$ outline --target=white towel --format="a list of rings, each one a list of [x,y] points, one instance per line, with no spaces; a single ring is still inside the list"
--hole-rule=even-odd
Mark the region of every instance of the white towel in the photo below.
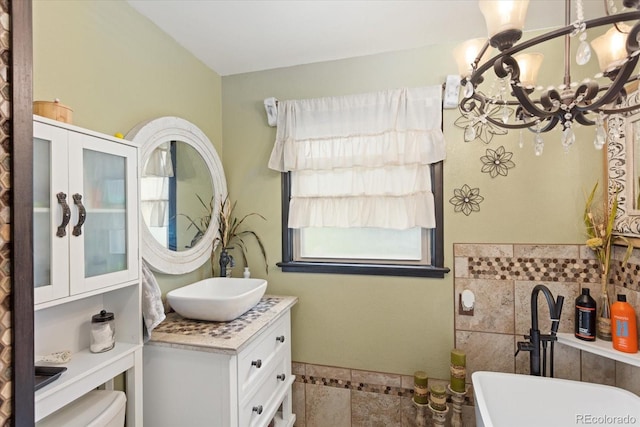
[[[149,341],[152,330],[162,322],[166,318],[161,298],[161,291],[156,280],[147,264],[143,260],[142,265],[142,303],[143,325],[143,338],[144,342]]]

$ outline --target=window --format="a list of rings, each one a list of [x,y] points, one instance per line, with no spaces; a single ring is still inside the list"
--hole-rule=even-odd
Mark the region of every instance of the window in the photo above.
[[[283,260],[278,265],[285,271],[432,277],[443,277],[449,270],[443,266],[442,199],[442,162],[445,150],[441,127],[441,90],[439,86],[430,88],[406,89],[345,97],[281,102],[278,107],[278,134],[269,166],[282,172]]]
[[[141,184],[141,194],[146,196],[141,197],[141,214],[153,237],[163,246],[176,250],[175,227],[176,216],[175,209],[175,204],[171,204],[169,200],[175,200],[175,192],[176,182],[174,174],[174,166],[176,162],[176,151],[175,142],[168,142],[162,144],[153,150],[148,161],[144,166]]]

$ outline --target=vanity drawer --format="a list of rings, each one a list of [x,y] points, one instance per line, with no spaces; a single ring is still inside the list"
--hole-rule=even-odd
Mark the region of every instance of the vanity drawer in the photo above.
[[[263,337],[251,344],[244,350],[240,353],[238,363],[238,383],[240,396],[250,393],[254,384],[260,381],[261,376],[268,372],[282,359],[289,361],[290,349],[290,326],[289,313],[286,313],[263,333]]]
[[[257,390],[249,390],[252,394],[245,399],[241,397],[240,402],[239,425],[242,426],[258,427],[267,426],[281,403],[281,397],[291,385],[293,378],[290,372],[290,364],[287,357],[280,357],[271,367],[264,377],[259,383],[256,383]]]

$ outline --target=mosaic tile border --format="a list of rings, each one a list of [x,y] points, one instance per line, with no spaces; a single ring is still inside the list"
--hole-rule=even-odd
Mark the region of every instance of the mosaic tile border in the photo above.
[[[466,245],[466,252],[474,252],[473,247],[478,248],[477,254],[469,253],[455,258],[466,260],[465,273],[461,277],[476,279],[560,282],[600,283],[599,265],[596,259],[592,258],[588,252],[582,255],[583,245],[546,245],[550,252],[582,253],[580,257],[569,257],[555,256],[551,257],[521,256],[512,256],[512,251],[494,251],[489,255],[484,253],[489,245],[485,244]],[[626,248],[617,246],[612,257],[610,283],[636,291],[640,291],[640,250],[636,248],[628,262],[622,262]],[[530,251],[534,253],[540,249],[544,252],[545,246],[536,246]],[[509,245],[496,245],[496,247],[503,247]]]
[[[402,397],[413,397],[414,391],[415,390],[401,387],[396,387],[355,382],[341,379],[318,377],[302,375],[296,375],[296,382],[300,383],[326,386],[352,390],[391,395]]]
[[[600,273],[599,273],[597,261],[592,259],[556,258],[495,257],[468,257],[468,277],[476,279],[541,281],[552,282],[599,282]]]
[[[316,385],[353,391],[357,391],[409,398],[413,398],[414,392],[413,386],[410,387],[385,384],[378,384],[349,380],[342,378],[334,378],[327,376],[319,376],[302,374],[299,372],[301,365],[323,369],[330,371],[336,369],[343,371],[349,371],[349,368],[337,368],[293,362],[292,373],[296,376],[295,383]],[[465,398],[465,405],[473,405],[473,389],[470,387]],[[429,387],[434,383],[442,384],[446,387],[449,381],[433,378],[429,378],[428,382]],[[366,372],[375,376],[382,377],[389,375],[401,377],[399,375],[375,372]],[[413,383],[413,377],[404,375],[402,382],[405,383],[409,380]],[[451,397],[447,396],[447,402],[451,403]],[[303,367],[302,370],[307,370]]]

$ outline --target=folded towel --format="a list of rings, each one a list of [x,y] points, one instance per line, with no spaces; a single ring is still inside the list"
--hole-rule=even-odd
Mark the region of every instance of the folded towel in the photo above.
[[[142,265],[142,303],[143,325],[143,338],[144,342],[149,341],[152,330],[162,322],[166,318],[161,298],[161,291],[156,280],[147,264],[143,260]]]

